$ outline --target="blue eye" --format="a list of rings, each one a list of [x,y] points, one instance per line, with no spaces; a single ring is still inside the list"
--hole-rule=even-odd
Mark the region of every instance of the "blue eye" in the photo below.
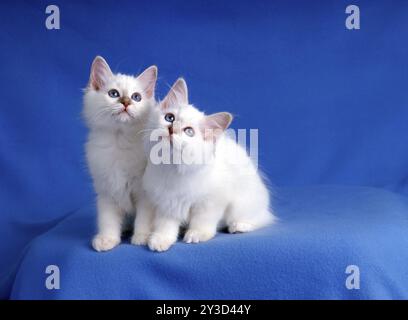
[[[184,127],[184,131],[189,137],[193,137],[195,134],[195,132],[193,128],[191,127],[186,127],[185,129]]]
[[[134,101],[139,102],[142,100],[141,94],[136,92],[137,93],[133,93],[131,97]]]
[[[120,95],[118,91],[119,90],[114,89],[110,89],[112,90],[109,90],[108,95],[112,98],[116,98],[120,97]]]
[[[175,118],[175,117],[172,113],[168,113],[165,115],[165,119],[166,121],[171,123],[174,122]]]

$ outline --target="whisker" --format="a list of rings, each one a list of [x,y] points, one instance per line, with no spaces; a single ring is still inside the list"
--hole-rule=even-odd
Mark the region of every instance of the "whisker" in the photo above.
[[[151,132],[155,129],[143,129],[141,130],[136,133],[137,135],[142,133]]]
[[[111,109],[109,106],[101,108],[91,119],[92,121],[96,121],[100,119],[103,115],[110,113]]]

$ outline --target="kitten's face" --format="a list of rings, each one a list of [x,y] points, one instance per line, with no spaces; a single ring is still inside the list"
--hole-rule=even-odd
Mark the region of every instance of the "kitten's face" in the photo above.
[[[232,119],[231,115],[225,112],[207,116],[188,103],[188,95],[186,83],[183,79],[178,79],[166,97],[156,108],[156,112],[152,112],[150,118],[148,126],[155,131],[155,135],[161,137],[167,144],[171,150],[181,152],[183,156],[187,157],[189,164],[193,158],[192,163],[199,164],[209,159],[202,158],[213,155],[214,143],[218,137],[229,125]]]
[[[212,144],[204,138],[203,126],[202,126],[205,115],[192,106],[190,105],[182,105],[178,106],[173,106],[166,108],[160,108],[158,113],[155,114],[155,120],[154,127],[157,128],[164,140],[168,142],[176,151],[188,151],[196,154],[203,150],[212,147]]]
[[[141,117],[154,102],[154,88],[157,77],[157,68],[154,66],[150,67],[137,77],[120,74],[113,74],[105,60],[100,57],[96,57],[92,65],[89,84],[85,91],[84,102],[84,113],[88,123],[95,126],[102,125],[114,125],[120,123],[129,123]]]

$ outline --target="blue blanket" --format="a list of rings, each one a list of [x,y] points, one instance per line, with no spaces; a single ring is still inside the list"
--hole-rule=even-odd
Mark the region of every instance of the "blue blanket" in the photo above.
[[[51,2],[60,8],[60,30],[47,30],[46,23],[48,1],[1,1],[0,6],[0,64],[1,68],[0,149],[0,282],[0,298],[109,298],[407,298],[408,286],[407,229],[408,157],[408,62],[408,1],[353,1],[360,8],[361,22],[359,31],[345,28],[347,1],[253,1],[249,0],[169,1],[55,1]],[[114,71],[137,73],[153,63],[159,66],[158,98],[162,98],[173,81],[181,75],[187,79],[192,103],[207,112],[230,111],[235,115],[234,128],[259,129],[259,164],[276,188],[278,225],[245,235],[221,234],[209,243],[195,246],[179,244],[163,256],[125,244],[111,252],[98,255],[89,249],[95,217],[92,188],[83,155],[86,132],[80,116],[82,91],[88,80],[91,60],[99,54],[105,57]],[[61,290],[44,290],[45,267],[57,263],[61,271]],[[348,290],[345,285],[347,265],[358,265],[361,277],[360,290]],[[345,187],[307,187],[312,185],[341,185]]]
[[[187,244],[179,242],[165,253],[154,253],[143,247],[130,245],[128,239],[114,250],[104,253],[97,253],[90,247],[90,240],[94,232],[94,207],[84,208],[66,218],[51,229],[31,242],[21,263],[13,288],[11,297],[17,299],[248,299],[392,299],[408,299],[408,275],[407,271],[408,251],[408,199],[393,193],[372,188],[321,186],[318,187],[278,189],[279,197],[276,201],[276,208],[279,213],[279,222],[275,225],[249,234],[235,234],[219,233],[216,238],[201,244]],[[60,277],[59,290],[46,288],[46,279],[54,274],[45,274],[48,265],[59,266]],[[349,288],[348,281],[353,277],[357,288]]]

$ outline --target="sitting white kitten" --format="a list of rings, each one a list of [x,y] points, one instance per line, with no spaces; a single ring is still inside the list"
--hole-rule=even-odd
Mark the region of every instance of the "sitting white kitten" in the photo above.
[[[147,127],[153,130],[148,143],[149,157],[143,180],[143,186],[149,203],[139,202],[144,207],[138,210],[138,231],[144,230],[138,240],[138,244],[147,244],[152,251],[164,251],[177,241],[180,225],[184,223],[189,224],[183,240],[188,243],[195,243],[212,239],[221,224],[226,224],[230,233],[250,231],[265,226],[273,221],[273,216],[269,209],[269,193],[257,170],[244,149],[224,133],[232,120],[231,114],[223,112],[207,116],[188,103],[187,85],[183,79],[178,79],[166,97],[150,114]],[[171,155],[170,164],[157,164],[161,160],[167,160],[165,155],[169,150]],[[154,135],[163,137],[159,144],[150,142]],[[203,151],[207,158],[202,159]]]
[[[113,74],[105,60],[101,57],[96,57],[92,65],[89,83],[84,94],[84,107],[83,114],[90,131],[86,145],[86,155],[97,196],[98,224],[98,233],[94,238],[92,244],[95,250],[100,251],[110,250],[120,243],[125,214],[135,214],[134,202],[137,198],[141,189],[141,180],[146,164],[146,158],[143,151],[142,130],[149,110],[155,104],[154,95],[154,89],[157,77],[157,67],[151,66],[137,77],[120,74]]]

